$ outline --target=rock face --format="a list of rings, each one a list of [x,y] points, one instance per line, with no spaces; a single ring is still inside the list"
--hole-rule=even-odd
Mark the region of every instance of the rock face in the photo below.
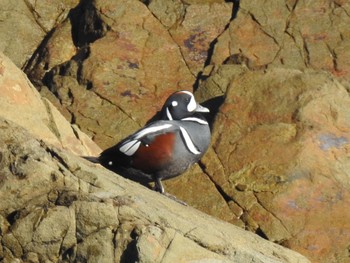
[[[6,56],[0,55],[0,84],[2,108],[0,114],[0,211],[0,261],[5,262],[159,262],[165,263],[198,261],[219,262],[249,262],[309,262],[305,257],[225,222],[217,220],[190,207],[184,206],[162,195],[121,177],[99,166],[80,158],[77,154],[95,154],[98,149],[93,143],[88,144],[81,138],[89,139],[76,127],[73,134],[71,126],[48,101],[42,100],[39,94],[25,77]]]
[[[0,197],[2,201],[0,205],[0,259],[4,262],[83,262],[190,262],[194,261],[213,262],[308,262],[307,259],[298,254],[225,222],[217,220],[194,209],[179,204],[160,194],[147,189],[65,151],[57,149],[35,139],[24,129],[7,120],[0,119],[0,149],[1,153],[0,170]]]
[[[348,48],[350,43],[350,30],[347,25],[350,21],[349,13],[350,5],[347,1],[289,1],[279,0],[265,5],[259,1],[241,0],[240,9],[235,20],[231,22],[229,27],[218,39],[212,58],[212,63],[221,64],[231,56],[237,54],[243,54],[249,61],[250,66],[274,66],[300,69],[309,68],[331,71],[334,75],[345,77],[348,81],[350,77]]]
[[[27,78],[7,57],[0,53],[0,101],[1,105],[0,110],[0,116],[1,116],[18,124],[29,130],[35,137],[43,140],[48,143],[62,148],[69,149],[74,153],[78,155],[97,155],[101,150],[86,134],[82,133],[78,127],[67,122],[58,110],[46,99],[42,99],[40,95]]]
[[[343,262],[348,256],[347,251],[350,233],[349,212],[350,197],[349,193],[350,185],[348,169],[349,165],[350,99],[348,92],[342,85],[329,74],[312,71],[302,72],[298,70],[277,69],[255,72],[242,69],[239,76],[226,76],[230,81],[226,91],[225,100],[215,120],[212,146],[213,150],[202,159],[204,169],[226,198],[232,210],[248,228],[266,237],[270,240],[286,245],[318,261],[322,258],[325,262]],[[224,65],[236,72],[236,65]],[[226,70],[219,70],[220,74]]]
[[[19,67],[23,67],[28,62],[39,45],[44,38],[46,34],[66,18],[71,8],[78,4],[79,0],[70,0],[36,1],[32,0],[24,1],[19,1],[3,0],[0,4],[0,51],[11,58],[12,61]]]
[[[4,0],[0,4],[0,48],[25,72],[45,99],[40,99],[31,86],[28,94],[23,91],[22,85],[7,84],[0,99],[3,106],[15,101],[14,107],[0,108],[1,116],[11,116],[12,120],[30,130],[32,134],[48,143],[78,153],[86,150],[80,141],[85,136],[78,132],[77,126],[91,137],[102,149],[110,146],[145,124],[160,108],[166,97],[172,92],[179,89],[194,90],[197,98],[211,108],[213,135],[212,146],[201,162],[182,176],[165,182],[166,189],[192,206],[214,216],[252,231],[265,238],[301,252],[315,262],[345,262],[349,260],[349,192],[348,167],[350,64],[350,4],[344,0],[324,1],[294,1],[278,0],[271,2],[251,0],[230,1],[218,0],[154,0],[148,1],[126,0],[67,1],[27,1],[16,3]],[[136,247],[140,257],[151,255],[168,260],[171,256],[163,256],[163,247],[170,239],[177,247],[178,242],[189,242],[186,235],[176,237],[171,230],[151,228],[125,232],[139,237]],[[105,243],[101,236],[114,236],[114,231],[88,237],[100,240],[105,254],[117,253],[122,256],[124,249]],[[146,240],[153,240],[158,252],[151,252],[141,245]],[[78,241],[82,252],[75,253],[73,257],[80,259],[80,253],[95,251]],[[6,73],[0,79],[13,82],[17,77]],[[66,124],[53,105],[74,125]],[[25,83],[23,76],[19,74],[18,79]],[[192,249],[200,254],[201,248]],[[12,114],[15,108],[20,114]],[[124,241],[125,248],[130,241]]]

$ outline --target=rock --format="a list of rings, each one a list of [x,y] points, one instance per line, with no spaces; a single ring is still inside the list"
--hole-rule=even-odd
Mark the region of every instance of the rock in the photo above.
[[[48,32],[65,18],[67,17],[69,10],[77,4],[79,0],[51,1],[24,1],[14,2],[9,0],[5,0],[0,2],[0,52],[2,52],[9,57],[19,68],[24,67]]]
[[[43,47],[39,47],[38,52],[34,53],[30,61],[26,66],[24,70],[30,79],[35,80],[35,84],[38,86],[42,86],[44,80],[45,74],[54,68],[63,63],[68,61],[74,57],[77,53],[77,49],[75,45],[71,36],[72,34],[72,27],[69,19],[66,19],[53,30],[46,41],[42,43]]]
[[[214,151],[210,151],[202,160],[205,171],[222,192],[225,200],[234,202],[243,212],[240,218],[247,228],[271,240],[285,245],[307,256],[312,260],[317,262],[346,261],[349,238],[350,229],[348,208],[350,201],[350,183],[347,170],[349,166],[348,156],[350,123],[350,97],[345,87],[329,74],[323,72],[280,69],[272,69],[264,71],[251,71],[243,69],[239,75],[226,74],[226,81],[221,81],[221,90],[227,89],[224,101],[215,120],[212,146]],[[207,80],[210,86],[215,75]],[[237,207],[232,212],[237,215]],[[224,67],[235,67],[226,64]],[[217,74],[222,74],[223,68]]]
[[[52,1],[48,0],[40,1],[30,0],[26,3],[30,11],[31,9],[32,14],[35,18],[36,22],[42,27],[45,32],[48,32],[56,26],[65,19],[72,8],[79,4],[80,0],[56,0]]]
[[[220,65],[234,55],[241,54],[247,58],[250,67],[268,66],[300,69],[309,68],[329,71],[336,76],[343,77],[348,80],[350,76],[349,72],[349,53],[347,47],[350,42],[348,25],[349,21],[348,11],[350,7],[349,3],[342,1],[335,2],[319,1],[294,1],[287,2],[282,0],[267,4],[256,1],[241,0],[240,8],[236,18],[230,24],[227,30],[218,38],[211,61],[212,64]]]
[[[144,124],[159,110],[162,105],[153,102],[163,101],[175,90],[184,89],[189,90],[194,82],[194,78],[183,59],[181,52],[169,33],[141,1],[87,1],[79,5],[73,12],[69,22],[76,22],[70,25],[67,19],[47,41],[47,45],[38,51],[37,58],[27,67],[26,72],[30,75],[33,82],[46,85],[58,98],[61,103],[70,113],[70,118],[98,143],[104,148],[112,145]],[[135,106],[147,109],[146,111],[134,111]],[[71,26],[73,35],[66,34]],[[77,54],[71,56],[75,49]],[[112,119],[104,118],[112,115]],[[60,46],[61,41],[66,44]],[[52,95],[47,98],[52,100]]]
[[[202,3],[188,3],[188,5],[181,4],[181,1],[174,1],[170,0],[166,1],[154,0],[148,6],[158,19],[168,28],[171,35],[174,40],[180,48],[186,62],[193,75],[197,76],[202,71],[205,64],[207,62],[210,46],[219,35],[224,31],[225,27],[230,21],[232,14],[232,3],[226,3],[222,1],[218,1],[221,3],[208,3],[208,1],[202,1]]]
[[[14,4],[4,0],[0,5],[0,47],[18,66],[23,68],[44,99],[39,96],[20,74],[0,74],[1,104],[0,115],[21,125],[48,144],[67,149],[77,154],[97,155],[100,151],[93,142],[105,149],[145,124],[161,106],[166,97],[177,89],[195,90],[196,98],[211,108],[210,120],[213,130],[213,144],[201,162],[182,176],[165,182],[167,190],[194,207],[254,232],[265,238],[297,250],[318,262],[347,261],[348,230],[347,213],[349,185],[347,171],[348,124],[349,58],[349,22],[350,4],[345,1],[276,1],[267,4],[263,1],[183,0],[146,1],[126,0],[49,1],[29,1]],[[75,224],[60,226],[58,233],[68,231],[66,235],[53,236],[48,247],[33,243],[33,220],[48,212],[39,205],[39,209],[21,213],[6,212],[9,216],[0,220],[0,233],[8,231],[11,220],[21,217],[20,231],[32,233],[19,241],[19,234],[8,235],[1,241],[0,258],[15,257],[34,262],[66,260],[70,259],[103,261],[112,256],[119,259],[129,258],[144,262],[171,258],[179,243],[188,243],[194,251],[205,254],[202,244],[168,226],[134,224],[137,213],[125,205],[116,209],[116,223],[107,215],[103,231],[92,221],[82,221],[75,239],[71,231]],[[130,203],[130,199],[122,198],[104,203],[88,195],[80,195],[77,191],[87,192],[101,186],[97,174],[83,171],[68,158],[51,152],[60,172],[52,169],[51,178],[35,181],[39,197],[21,202],[36,205],[43,201],[42,188],[65,172],[65,179],[57,181],[56,187],[68,187],[69,191],[50,191],[46,198],[55,205],[72,208],[85,201],[104,215],[112,203]],[[27,158],[14,158],[9,172],[24,180],[28,177],[25,165]],[[60,214],[65,221],[68,215],[77,213],[50,209],[49,217]],[[212,260],[224,260],[215,248],[206,253]],[[130,213],[127,221],[119,220],[120,212]],[[11,207],[22,200],[16,196],[7,204]],[[71,166],[77,176],[69,176],[65,165]],[[31,195],[33,189],[23,186],[24,195]],[[32,167],[35,174],[46,166]],[[21,148],[15,147],[10,150],[15,156]],[[24,249],[23,243],[34,247],[30,251]],[[115,243],[105,242],[104,235]],[[42,253],[56,254],[42,257]],[[73,124],[67,124],[62,115]],[[82,211],[83,217],[91,211]],[[38,240],[44,236],[37,232]],[[15,192],[19,189],[7,186]]]
[[[204,214],[192,208],[181,205],[168,198],[121,177],[101,167],[90,163],[66,151],[48,145],[36,139],[21,127],[10,121],[0,118],[0,150],[1,154],[0,171],[1,176],[0,191],[0,199],[7,202],[0,202],[1,217],[0,248],[0,257],[5,262],[41,261],[68,262],[82,261],[119,262],[127,260],[142,262],[186,262],[192,260],[216,262],[309,262],[306,258],[294,252],[227,223]],[[15,171],[22,171],[21,175]]]
[[[39,138],[50,144],[70,150],[78,155],[96,155],[101,151],[99,147],[76,127],[67,122],[63,116],[58,111],[47,99],[41,99],[40,95],[26,77],[7,57],[0,53],[0,88],[1,94],[0,101],[2,106],[0,109],[0,116],[4,117],[9,120],[13,121],[27,129],[37,138]]]
[[[193,207],[201,211],[214,216],[221,219],[232,223],[236,222],[236,216],[232,214],[228,204],[225,199],[218,190],[216,185],[212,182],[210,177],[206,174],[203,171],[197,164],[190,168],[190,169],[180,176],[169,180],[163,181],[163,184],[167,192],[171,193],[181,200],[183,200]]]

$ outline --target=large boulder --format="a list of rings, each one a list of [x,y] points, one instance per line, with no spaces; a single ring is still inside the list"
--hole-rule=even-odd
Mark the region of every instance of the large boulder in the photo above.
[[[350,29],[348,25],[350,21],[349,13],[350,5],[347,1],[325,1],[321,0],[313,1],[291,1],[279,0],[269,3],[265,3],[258,0],[241,0],[239,11],[236,18],[230,24],[227,30],[218,38],[211,61],[212,64],[221,64],[235,54],[241,54],[249,60],[249,67],[263,67],[272,66],[301,69],[309,68],[329,71],[335,75],[350,80],[350,48]]]
[[[232,4],[224,1],[189,3],[178,1],[150,1],[148,6],[137,0],[109,1],[83,1],[71,11],[69,17],[65,20],[46,38],[25,69],[31,80],[37,87],[66,117],[77,124],[103,148],[110,146],[146,123],[160,108],[162,103],[170,93],[180,89],[191,90],[196,77],[207,62],[209,52],[216,37],[224,31],[232,16]],[[135,111],[136,107],[148,110]],[[200,14],[207,14],[204,20]]]
[[[48,145],[34,138],[25,130],[12,122],[0,118],[0,200],[0,258],[2,262],[160,262],[164,263],[181,262],[291,262],[300,263],[309,261],[297,253],[265,240],[256,235],[202,213],[190,207],[184,206],[162,195],[121,177],[100,166],[96,166],[70,153]]]
[[[129,0],[69,1],[48,1],[1,2],[0,46],[27,74],[45,99],[36,106],[32,104],[11,118],[50,143],[71,150],[73,145],[79,147],[72,152],[81,153],[81,144],[77,143],[77,125],[103,148],[110,146],[140,127],[159,110],[166,97],[174,90],[198,88],[195,96],[219,113],[213,125],[213,145],[200,163],[181,176],[165,183],[167,190],[200,210],[253,231],[266,238],[298,250],[318,262],[347,261],[348,228],[346,204],[348,204],[347,159],[347,106],[349,85],[350,59],[349,2],[340,0],[332,1],[274,1],[268,4],[264,1],[184,0],[145,1]],[[18,92],[13,98],[12,89],[19,90],[16,85],[10,90],[4,91],[2,101],[23,100]],[[52,103],[74,126],[68,125],[54,108]],[[12,114],[14,107],[1,109],[4,116]],[[51,125],[54,116],[59,116],[60,124]],[[106,244],[104,253],[111,253],[111,246]],[[28,113],[37,107],[35,118]],[[34,93],[27,98],[39,101]],[[64,128],[64,135],[56,130]],[[75,136],[74,143],[67,142]]]
[[[56,26],[66,18],[71,8],[78,4],[79,0],[50,0],[36,1],[32,0],[26,1],[18,1],[4,0],[0,2],[0,52],[2,52],[9,57],[19,68],[24,67],[31,58],[33,54],[48,33]]]
[[[154,101],[164,101],[169,94],[179,89],[190,89],[195,80],[187,66],[178,47],[167,30],[155,17],[141,1],[100,1],[84,1],[72,11],[69,20],[64,21],[47,42],[38,52],[32,62],[26,69],[30,77],[54,104],[66,109],[65,116],[73,120],[103,148],[110,146],[145,123],[161,107]],[[45,85],[56,97],[48,95]],[[135,111],[136,106],[147,110]],[[56,45],[58,40],[64,45]]]
[[[78,155],[97,155],[101,150],[86,134],[82,133],[78,127],[69,123],[55,107],[45,98],[42,99],[39,93],[29,81],[23,72],[18,69],[6,56],[0,53],[0,101],[1,105],[0,110],[0,116],[16,123],[22,126],[32,133],[35,137],[43,140],[48,143],[64,149],[68,149]]]
[[[306,255],[315,262],[345,262],[348,258],[348,248],[350,232],[350,209],[349,149],[350,135],[350,97],[347,89],[329,73],[308,70],[304,71],[283,69],[272,69],[264,71],[251,71],[244,67],[233,65],[224,65],[225,69],[220,69],[207,80],[207,85],[218,85],[214,80],[219,76],[225,76],[226,81],[222,81],[219,85],[226,92],[224,101],[215,120],[212,145],[212,149],[202,160],[202,167],[223,195],[232,211],[239,219],[238,223],[268,239],[285,245]],[[180,197],[179,190],[167,188]],[[199,193],[197,197],[198,203],[203,193]]]

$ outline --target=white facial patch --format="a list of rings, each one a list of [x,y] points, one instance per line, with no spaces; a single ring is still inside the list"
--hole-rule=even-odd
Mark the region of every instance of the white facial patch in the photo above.
[[[191,94],[190,93],[191,97],[189,104],[188,103],[187,108],[188,112],[192,112],[197,108],[197,104],[193,95]]]
[[[177,101],[172,101],[172,103],[171,103],[173,107],[175,107],[179,104],[178,103]]]

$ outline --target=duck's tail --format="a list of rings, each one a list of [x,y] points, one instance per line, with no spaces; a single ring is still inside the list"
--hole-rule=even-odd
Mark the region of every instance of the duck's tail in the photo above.
[[[80,156],[83,158],[93,163],[100,163],[99,157],[89,156]]]

